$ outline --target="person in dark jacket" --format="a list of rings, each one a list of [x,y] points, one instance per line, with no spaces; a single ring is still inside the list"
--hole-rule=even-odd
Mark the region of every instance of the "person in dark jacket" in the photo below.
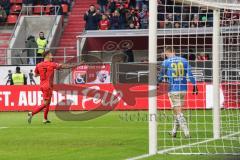
[[[127,62],[134,62],[134,54],[132,50],[132,46],[129,44],[127,44],[124,48],[123,52],[127,57]]]
[[[97,30],[98,28],[99,17],[96,12],[96,9],[94,5],[90,5],[90,6],[89,10],[85,13],[84,18],[85,22],[86,20],[85,29],[88,30]]]
[[[0,4],[4,9],[5,10],[7,15],[9,15],[10,11],[10,0],[0,0]]]
[[[120,29],[125,29],[127,25],[127,22],[126,15],[128,11],[123,5],[120,5],[119,9],[118,9],[120,16]]]
[[[114,11],[113,15],[110,20],[110,25],[112,30],[119,29],[120,29],[121,21],[120,23],[121,18],[120,20],[120,14],[117,9],[116,11],[115,9],[115,13]]]
[[[6,11],[4,9],[0,4],[0,22],[5,22],[7,17]]]
[[[108,8],[109,8],[110,13],[113,13],[116,9],[116,4],[115,0],[110,0]]]
[[[30,35],[27,39],[25,46],[27,48],[26,51],[27,49],[28,64],[33,65],[35,64],[36,50],[38,47],[37,43],[35,39],[35,37]]]
[[[97,4],[101,7],[100,8],[101,13],[104,13],[106,11],[107,3],[108,5],[108,0],[97,0]]]

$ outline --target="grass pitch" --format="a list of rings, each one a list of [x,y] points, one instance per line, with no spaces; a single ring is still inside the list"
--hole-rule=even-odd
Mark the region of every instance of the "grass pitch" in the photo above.
[[[140,112],[111,112],[103,116],[87,121],[64,121],[59,119],[54,112],[50,112],[49,118],[53,122],[50,124],[42,124],[42,113],[35,116],[30,126],[27,122],[26,113],[20,112],[4,112],[0,113],[0,160],[88,160],[113,160],[124,159],[148,153],[148,131],[147,112],[142,111]],[[211,131],[212,127],[210,123],[202,124],[202,122],[211,122],[211,111],[196,111],[186,113],[191,130],[192,138],[189,140],[183,140],[180,133],[176,139],[171,138],[166,134],[171,128],[171,111],[162,112],[160,111],[158,132],[158,138],[159,150],[189,144],[203,140],[212,135]],[[213,141],[209,143],[194,146],[174,151],[172,153],[191,152],[207,152],[212,153],[216,152],[221,152],[223,148],[221,146],[223,141],[225,152],[240,152],[239,135],[236,135],[229,140]],[[191,155],[187,156],[181,155],[172,155],[164,154],[146,158],[150,160],[160,159],[175,160],[182,160],[199,159],[203,160],[218,159],[240,159],[240,156],[201,155],[203,156]],[[227,130],[222,134],[228,134],[234,132],[240,131],[238,111],[225,111],[222,117],[225,123],[221,126]],[[231,112],[232,117],[229,116]],[[233,146],[231,148],[227,146]]]

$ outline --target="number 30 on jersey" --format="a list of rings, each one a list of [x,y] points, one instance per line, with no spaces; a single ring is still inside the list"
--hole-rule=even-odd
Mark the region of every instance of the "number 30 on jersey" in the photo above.
[[[179,63],[172,63],[171,66],[173,71],[172,72],[172,77],[180,77],[184,76],[184,64],[181,62],[177,62]]]

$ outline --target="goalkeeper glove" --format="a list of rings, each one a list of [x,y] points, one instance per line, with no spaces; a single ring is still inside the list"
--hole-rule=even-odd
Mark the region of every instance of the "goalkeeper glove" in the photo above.
[[[198,90],[197,85],[194,85],[193,90],[193,95],[196,94],[194,95],[198,95]]]

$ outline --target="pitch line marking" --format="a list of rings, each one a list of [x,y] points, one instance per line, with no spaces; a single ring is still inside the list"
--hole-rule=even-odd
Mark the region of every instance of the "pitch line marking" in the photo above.
[[[196,145],[204,143],[207,143],[215,140],[219,140],[217,139],[212,138],[204,141],[197,142],[190,144],[180,146],[166,149],[158,151],[157,154],[162,154],[170,152],[176,150],[190,147]],[[143,155],[138,156],[136,157],[126,159],[128,160],[137,160],[145,158],[152,156],[153,155],[145,154]],[[237,133],[233,133],[222,137],[219,139],[226,139],[226,138],[240,134],[240,132],[235,132]]]
[[[39,129],[49,128],[56,129],[135,129],[131,127],[109,127],[105,126],[107,127],[104,126],[100,127],[102,126],[97,127],[85,126],[76,126],[62,127],[52,126],[51,124],[47,125],[44,125],[44,124],[40,127],[41,126],[27,125],[22,127],[14,126],[16,127],[12,127],[10,128],[21,129],[28,129],[32,128]],[[144,129],[142,130],[146,130],[148,129]]]
[[[7,127],[0,127],[0,129],[5,129],[9,127]]]

